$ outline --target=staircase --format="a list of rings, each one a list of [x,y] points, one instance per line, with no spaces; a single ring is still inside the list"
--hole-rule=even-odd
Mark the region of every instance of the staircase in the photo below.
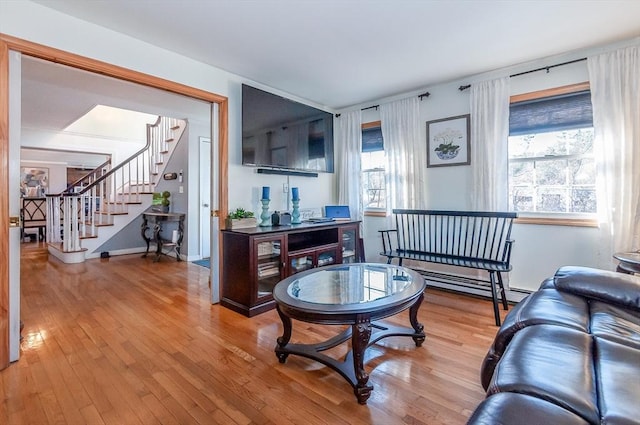
[[[95,258],[99,256],[98,248],[151,206],[154,189],[164,170],[165,166],[186,129],[186,121],[165,117],[159,117],[155,124],[147,124],[147,142],[145,147],[121,163],[114,166],[109,160],[69,186],[64,192],[56,195],[47,195],[47,228],[46,237],[49,253],[65,263],[81,263],[87,258]]]

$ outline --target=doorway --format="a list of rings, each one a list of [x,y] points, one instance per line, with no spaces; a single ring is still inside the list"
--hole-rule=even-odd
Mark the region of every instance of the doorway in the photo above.
[[[219,141],[218,165],[215,169],[221,171],[217,179],[221,188],[226,188],[227,132],[228,110],[226,97],[108,64],[7,36],[0,36],[0,66],[0,83],[3,88],[0,95],[0,105],[10,105],[8,110],[0,110],[0,141],[4,146],[0,146],[0,158],[4,166],[0,174],[8,173],[11,164],[19,163],[19,150],[9,148],[15,135],[9,133],[9,122],[13,116],[20,114],[20,105],[10,101],[11,95],[20,89],[9,85],[9,71],[10,57],[22,54],[68,66],[115,79],[126,84],[137,84],[143,87],[152,88],[206,102],[218,111],[217,117],[220,123],[210,123],[212,131],[217,130],[216,136]],[[2,224],[0,228],[0,251],[7,253],[3,259],[6,265],[0,269],[3,274],[0,278],[0,350],[0,369],[7,367],[10,361],[17,360],[10,355],[11,348],[19,345],[19,333],[11,332],[20,327],[10,305],[19,306],[19,268],[20,260],[19,245],[13,242],[18,241],[17,233],[9,230],[11,221],[8,217],[16,214],[7,201],[0,201],[0,213]],[[216,293],[220,290],[216,276],[212,269],[211,291]],[[217,204],[221,209],[226,210],[226,197],[218,195]],[[0,179],[6,186],[1,189],[6,193],[14,193],[10,189],[8,179]],[[4,294],[14,294],[10,302],[10,296]],[[222,189],[217,194],[225,193]]]

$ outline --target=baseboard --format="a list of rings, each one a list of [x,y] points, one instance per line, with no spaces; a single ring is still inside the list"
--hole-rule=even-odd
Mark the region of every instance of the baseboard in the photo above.
[[[146,251],[146,247],[137,247],[133,248],[129,248],[117,250],[109,251],[108,250],[109,256],[113,256],[143,253]],[[86,255],[86,259],[92,259],[101,257],[101,252],[96,251]],[[155,255],[155,250],[153,253],[149,251],[149,255]]]
[[[488,293],[486,289],[477,289],[451,284],[440,282],[431,281],[427,278],[427,287],[432,287],[446,290],[452,292],[463,293],[488,299],[491,299],[490,293]],[[506,289],[507,300],[511,303],[518,303],[531,293],[521,290]]]

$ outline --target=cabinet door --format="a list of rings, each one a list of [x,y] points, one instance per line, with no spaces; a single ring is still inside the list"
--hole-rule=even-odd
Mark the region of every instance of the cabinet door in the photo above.
[[[357,226],[345,226],[340,229],[341,253],[341,263],[353,263],[357,262],[359,257],[358,252],[359,237],[358,230]]]
[[[298,253],[289,256],[289,276],[315,267],[315,251],[307,251]]]
[[[297,252],[293,254],[289,255],[289,276],[312,268],[325,266],[337,263],[338,259],[339,248],[335,243],[333,245],[315,249],[311,249]]]
[[[316,260],[316,266],[319,267],[327,266],[332,264],[336,264],[339,260],[338,258],[339,246],[332,246],[334,247],[329,247],[317,250],[316,255],[317,255]]]
[[[263,238],[254,240],[254,251],[257,259],[255,273],[255,278],[256,302],[258,303],[266,299],[270,299],[275,285],[284,278],[284,270],[283,253],[282,248],[284,244],[284,238],[280,236],[272,238]]]

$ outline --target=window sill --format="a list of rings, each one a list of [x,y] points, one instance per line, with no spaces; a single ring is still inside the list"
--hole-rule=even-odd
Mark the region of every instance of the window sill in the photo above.
[[[523,217],[519,217],[513,222],[519,224],[548,225],[565,226],[574,227],[598,227],[598,222],[596,218],[570,218],[548,217]]]
[[[364,216],[379,217],[386,217],[387,215],[386,211],[382,210],[365,210],[363,214]]]

